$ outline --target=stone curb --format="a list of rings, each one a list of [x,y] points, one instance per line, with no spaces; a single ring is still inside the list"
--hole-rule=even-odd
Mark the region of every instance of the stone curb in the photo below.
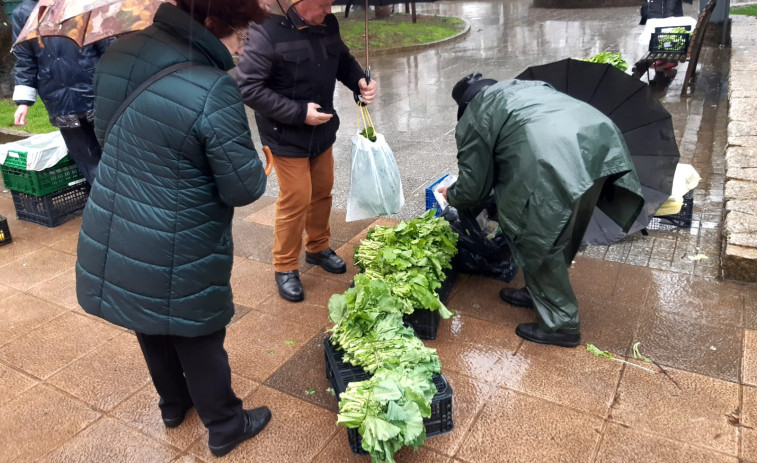
[[[374,50],[370,49],[370,56],[377,56],[422,50],[437,47],[437,46],[459,40],[465,37],[469,34],[471,27],[470,23],[466,20],[462,18],[456,18],[461,19],[465,22],[465,26],[463,30],[457,34],[447,38],[436,41],[423,44],[413,45],[401,47],[387,48],[378,49]],[[365,51],[350,51],[357,58],[365,58]]]
[[[724,244],[722,254],[723,278],[748,282],[757,282],[757,151],[757,121],[754,116],[757,112],[757,94],[754,90],[754,73],[757,54],[757,42],[751,39],[753,31],[757,29],[757,18],[746,16],[732,15],[731,20],[732,41],[729,78],[729,89],[728,132],[726,154],[725,207],[725,218],[723,226]]]

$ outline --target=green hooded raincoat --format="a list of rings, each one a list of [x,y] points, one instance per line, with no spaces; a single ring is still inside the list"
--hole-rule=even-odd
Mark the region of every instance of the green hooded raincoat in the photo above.
[[[576,253],[595,205],[627,231],[641,210],[644,201],[636,172],[621,133],[609,118],[591,106],[556,90],[544,82],[511,80],[497,83],[480,91],[468,105],[456,128],[459,174],[457,182],[448,189],[447,198],[450,204],[459,208],[471,207],[487,197],[494,188],[500,225],[510,243],[516,261],[524,270],[526,285],[534,300],[543,328],[548,331],[578,332],[577,303],[568,279],[567,269]]]

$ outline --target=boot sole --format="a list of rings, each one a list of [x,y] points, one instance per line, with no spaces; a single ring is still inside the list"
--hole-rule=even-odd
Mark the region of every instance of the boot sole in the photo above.
[[[279,295],[284,299],[290,302],[300,302],[304,300],[304,293],[301,297],[296,297],[290,296],[279,290]]]
[[[270,416],[265,422],[262,427],[254,432],[247,434],[243,434],[232,441],[226,444],[219,446],[214,447],[209,445],[209,448],[212,454],[217,457],[222,457],[234,450],[239,444],[258,435],[267,425],[270,421]]]
[[[581,344],[580,338],[576,341],[557,341],[553,342],[546,340],[541,339],[533,338],[521,332],[516,328],[516,334],[523,339],[532,342],[540,344],[549,345],[553,345],[561,347],[576,347]]]

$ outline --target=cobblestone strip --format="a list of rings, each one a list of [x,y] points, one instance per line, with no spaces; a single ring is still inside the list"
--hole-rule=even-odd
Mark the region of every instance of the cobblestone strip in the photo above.
[[[757,28],[757,18],[733,15],[732,20],[732,44],[730,64],[729,98],[728,145],[726,150],[725,219],[724,230],[725,242],[722,260],[724,278],[752,282],[757,281],[757,88],[754,84],[757,71],[757,38],[754,33]]]

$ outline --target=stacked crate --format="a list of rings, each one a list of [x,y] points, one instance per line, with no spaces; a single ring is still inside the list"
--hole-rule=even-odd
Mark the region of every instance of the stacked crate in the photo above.
[[[35,223],[48,227],[55,227],[75,216],[79,215],[85,206],[89,191],[89,185],[81,176],[76,166],[70,157],[66,156],[52,167],[41,171],[27,170],[27,152],[12,148],[7,151],[6,161],[0,167],[5,187],[11,192],[18,219]]]

